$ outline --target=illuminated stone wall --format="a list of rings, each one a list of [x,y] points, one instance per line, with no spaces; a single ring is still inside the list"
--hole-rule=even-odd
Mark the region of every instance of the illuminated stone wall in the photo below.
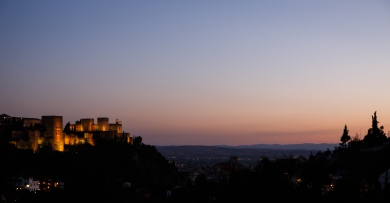
[[[25,131],[11,131],[14,132],[18,132],[18,135],[23,135],[20,137],[13,138],[13,140],[9,142],[17,147],[17,148],[22,149],[30,149],[34,151],[35,153],[38,149],[38,146],[40,142],[40,131],[38,130],[29,130]],[[25,136],[27,136],[28,139],[27,140]]]
[[[115,131],[117,133],[122,133],[122,124],[109,124],[109,130],[111,131]]]
[[[86,119],[81,119],[82,130],[80,131],[92,131],[92,126],[94,123],[94,119],[90,118],[84,118]]]
[[[93,118],[88,118],[80,119],[80,123],[74,124],[70,124],[70,131],[71,131],[69,135],[65,134],[64,137],[64,145],[72,145],[88,143],[94,146],[95,144],[95,140],[100,138],[105,139],[118,139],[127,141],[129,143],[133,143],[132,139],[129,133],[123,133],[122,123],[120,124],[117,118],[114,124],[109,124],[109,118],[105,117],[98,117],[96,125]]]
[[[95,145],[93,138],[93,133],[84,133],[84,136],[85,142],[93,146]]]
[[[81,138],[74,134],[67,135],[66,133],[64,136],[64,144],[67,145],[72,145],[83,144],[87,143],[92,145],[93,147],[95,144],[93,137],[93,133],[83,133],[84,137]]]
[[[64,145],[70,145],[70,135],[66,134],[65,133],[64,140]]]
[[[133,144],[133,140],[130,134],[131,133],[117,133],[116,136],[118,139],[126,141],[128,143]]]
[[[38,146],[42,146],[43,145],[45,140],[43,136],[42,136],[38,137],[38,138],[37,142]]]
[[[60,151],[64,151],[64,144],[63,125],[63,120],[62,116],[42,116],[42,123],[46,128],[46,132],[45,137],[49,138],[51,141],[52,146],[53,150]]]
[[[28,134],[30,147],[34,152],[38,150],[38,141],[39,143],[40,132],[37,130],[31,130],[27,132],[29,133]]]
[[[79,139],[77,135],[73,134],[67,135],[66,133],[65,135],[64,144],[67,145],[75,145],[79,143]]]
[[[74,145],[88,143],[94,146],[96,139],[107,139],[124,140],[131,144],[133,143],[133,140],[129,133],[124,133],[121,125],[117,118],[115,123],[109,125],[109,118],[101,117],[97,119],[97,124],[94,124],[94,118],[88,118],[80,119],[80,123],[77,120],[76,124],[70,124],[70,131],[67,135],[63,130],[63,116],[42,116],[41,120],[33,118],[15,118],[21,121],[23,120],[25,128],[22,130],[15,130],[11,131],[13,140],[9,142],[13,144],[18,148],[25,149],[31,149],[36,152],[40,146],[48,145],[52,147],[53,150],[60,151],[64,151],[64,145]],[[41,124],[45,127],[46,131],[42,132],[38,130],[33,130],[27,126]],[[9,118],[4,116],[4,120]],[[8,117],[11,118],[15,117]]]
[[[101,118],[97,118],[98,126],[97,128],[99,128],[96,130],[101,131],[108,131],[109,129],[109,119],[104,117],[99,117]]]
[[[71,131],[82,132],[83,131],[83,127],[82,124],[70,124],[70,129]]]
[[[75,131],[80,132],[82,131],[82,125],[80,124],[75,124]]]
[[[61,133],[61,135],[56,135],[53,137],[52,144],[53,150],[59,151],[63,152],[61,151],[64,151],[64,137]]]

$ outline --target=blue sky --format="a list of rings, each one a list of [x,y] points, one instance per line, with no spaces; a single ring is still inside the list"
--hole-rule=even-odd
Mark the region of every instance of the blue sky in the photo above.
[[[169,1],[1,1],[0,6],[0,93],[2,97],[0,112],[14,116],[37,117],[44,115],[62,115],[65,121],[73,122],[81,118],[107,116],[112,122],[117,118],[122,121],[125,130],[133,135],[141,135],[146,143],[159,145],[172,144],[248,144],[267,143],[338,142],[345,123],[349,127],[351,135],[363,133],[369,128],[373,112],[378,110],[378,118],[386,131],[390,129],[390,96],[386,91],[390,84],[390,2],[384,1]]]

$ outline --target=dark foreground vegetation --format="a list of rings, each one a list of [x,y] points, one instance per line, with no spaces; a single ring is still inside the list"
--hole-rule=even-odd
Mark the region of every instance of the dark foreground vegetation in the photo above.
[[[254,169],[232,165],[221,168],[228,176],[217,181],[210,181],[205,174],[200,173],[193,182],[182,173],[177,171],[173,163],[169,163],[154,147],[140,143],[133,145],[111,140],[97,141],[96,146],[80,145],[68,147],[64,152],[56,152],[47,147],[43,147],[37,153],[27,150],[20,150],[8,144],[3,144],[0,149],[0,181],[0,194],[9,200],[17,200],[17,202],[157,202],[390,202],[390,190],[387,171],[390,167],[390,141],[384,132],[384,127],[378,127],[378,121],[375,112],[372,118],[372,126],[367,132],[363,139],[350,136],[346,124],[340,135],[340,145],[332,150],[320,151],[307,157],[299,156],[285,156],[273,159],[262,157]],[[32,176],[39,179],[51,178],[65,182],[64,189],[54,189],[48,192],[42,190],[35,193],[24,191],[17,191],[7,184],[7,178],[17,176]],[[122,184],[127,181],[131,183],[131,187],[123,189]],[[167,191],[171,192],[168,198]]]
[[[176,168],[165,159],[161,154],[156,151],[155,147],[141,144],[137,145],[130,145],[126,143],[116,141],[104,140],[94,146],[88,145],[87,144],[68,147],[65,152],[60,152],[54,151],[49,147],[44,147],[34,154],[31,150],[23,150],[17,149],[12,145],[2,145],[0,149],[0,178],[1,182],[0,189],[0,195],[5,196],[5,199],[11,200],[17,199],[17,202],[70,202],[74,201],[81,202],[127,202],[130,200],[141,200],[144,195],[154,194],[148,199],[153,200],[154,198],[161,199],[166,196],[167,189],[171,188],[179,183],[179,179]],[[64,189],[54,188],[49,191],[51,192],[41,190],[36,193],[17,190],[7,184],[8,177],[33,177],[40,180],[46,179],[50,179],[64,182]],[[131,182],[131,187],[127,188],[123,188],[123,182]]]

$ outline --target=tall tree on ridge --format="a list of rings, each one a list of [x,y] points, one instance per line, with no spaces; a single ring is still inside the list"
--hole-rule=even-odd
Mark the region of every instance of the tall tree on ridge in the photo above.
[[[340,146],[344,148],[346,148],[347,144],[347,141],[348,143],[351,139],[351,136],[348,134],[349,130],[348,131],[346,124],[344,128],[343,135],[341,137],[340,142],[341,140]]]
[[[367,135],[365,136],[363,140],[366,145],[370,147],[375,146],[381,145],[383,143],[387,141],[387,139],[386,135],[383,130],[384,130],[384,127],[382,125],[379,129],[378,127],[378,123],[379,123],[377,120],[376,111],[375,111],[373,116],[372,117],[372,128],[368,129]]]

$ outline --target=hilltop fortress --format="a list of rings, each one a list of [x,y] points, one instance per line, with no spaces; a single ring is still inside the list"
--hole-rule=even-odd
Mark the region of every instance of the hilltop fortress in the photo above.
[[[124,141],[130,144],[133,144],[133,139],[130,134],[122,131],[122,125],[117,118],[115,123],[109,123],[109,118],[103,117],[98,117],[96,125],[93,118],[87,118],[81,119],[73,124],[67,123],[64,129],[63,126],[63,116],[44,116],[40,119],[36,118],[11,117],[3,113],[0,117],[0,131],[2,136],[6,136],[1,140],[6,140],[13,144],[18,148],[25,149],[31,149],[34,151],[43,146],[51,146],[53,150],[60,151],[64,151],[66,145],[86,144],[95,145],[96,140],[101,139],[112,139]]]

